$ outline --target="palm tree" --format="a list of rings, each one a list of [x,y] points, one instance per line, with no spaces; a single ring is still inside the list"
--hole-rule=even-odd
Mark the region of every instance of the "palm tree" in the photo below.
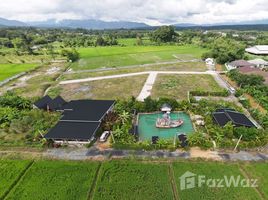
[[[119,119],[122,124],[125,124],[130,118],[130,114],[128,112],[124,111],[123,112],[119,114]]]

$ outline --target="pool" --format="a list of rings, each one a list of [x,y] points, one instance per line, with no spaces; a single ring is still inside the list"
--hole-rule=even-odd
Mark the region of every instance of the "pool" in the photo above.
[[[174,128],[164,129],[158,128],[157,129],[155,125],[157,118],[162,117],[162,113],[158,112],[160,113],[139,114],[138,117],[138,126],[139,140],[143,140],[141,141],[147,140],[151,141],[153,135],[154,136],[159,136],[160,139],[173,139],[175,135],[183,133],[187,135],[188,134],[194,132],[193,124],[192,123],[190,117],[187,113],[183,112],[172,112],[170,115],[171,119],[181,119],[185,122],[180,127]]]

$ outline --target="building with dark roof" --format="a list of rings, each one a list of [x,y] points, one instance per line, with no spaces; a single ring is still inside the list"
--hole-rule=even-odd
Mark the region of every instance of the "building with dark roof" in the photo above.
[[[253,64],[245,60],[236,60],[229,63],[226,63],[225,65],[228,70],[231,70],[243,67],[255,67],[255,64]]]
[[[52,101],[52,99],[47,95],[43,97],[34,103],[33,106],[35,108],[47,110],[47,107],[48,103]]]
[[[46,139],[51,139],[55,141],[66,141],[87,142],[93,140],[101,125],[102,121],[106,114],[112,111],[115,101],[111,100],[75,100],[65,104],[61,108],[62,112],[63,110],[62,116],[60,120],[45,136]]]
[[[250,128],[252,127],[256,127],[252,121],[246,116],[242,113],[235,111],[226,109],[222,109],[217,111],[212,114],[214,122],[220,126],[224,126],[229,122],[230,122],[236,127],[240,127],[242,126]]]
[[[57,97],[53,99],[47,95],[43,97],[39,100],[33,104],[34,109],[35,108],[51,111],[56,111],[61,110],[63,106],[67,103],[61,96],[57,96]]]

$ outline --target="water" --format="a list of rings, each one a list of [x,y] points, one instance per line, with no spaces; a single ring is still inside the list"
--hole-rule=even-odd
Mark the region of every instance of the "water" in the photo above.
[[[174,128],[164,129],[158,128],[157,129],[155,125],[157,118],[162,117],[162,113],[143,114],[139,114],[138,124],[139,138],[141,141],[147,140],[151,141],[152,136],[159,136],[159,138],[166,139],[173,139],[175,134],[176,135],[183,133],[187,135],[188,134],[194,132],[194,130],[190,117],[187,113],[181,112],[174,112],[170,114],[171,119],[173,120],[177,119],[181,119],[185,122],[180,127]]]

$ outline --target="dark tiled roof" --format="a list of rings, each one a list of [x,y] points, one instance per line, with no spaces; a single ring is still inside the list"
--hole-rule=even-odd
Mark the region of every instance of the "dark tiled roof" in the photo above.
[[[238,112],[231,111],[227,111],[226,113],[235,125],[239,126],[254,127],[256,126],[243,114]]]
[[[229,121],[231,121],[228,117],[224,112],[216,112],[212,114],[213,116],[214,121],[219,125],[221,126],[225,126]]]
[[[60,110],[62,107],[62,106],[66,104],[66,102],[61,96],[57,96],[57,97],[50,101],[48,104],[49,109],[52,111]]]
[[[98,129],[100,125],[100,122],[89,122],[85,123],[81,122],[61,122],[61,121],[57,123],[56,126],[51,129],[45,136],[46,139],[63,140],[90,140],[94,135]]]
[[[232,124],[238,127],[240,126],[251,127],[255,127],[255,126],[244,114],[234,111],[230,110],[226,110],[223,112],[214,112],[212,115],[214,120],[217,124],[221,126],[225,126],[228,122],[232,122]]]
[[[115,102],[116,101],[110,100],[75,100],[77,101],[72,101],[67,104],[63,106],[64,111],[63,116],[60,121],[85,121],[89,122],[94,121],[100,121],[107,112],[112,106]]]
[[[255,65],[244,60],[235,60],[237,61],[233,61],[228,64],[235,67],[242,67],[251,66],[255,66]]]
[[[43,97],[39,100],[34,103],[35,106],[40,109],[47,109],[48,102],[49,103],[52,99],[48,96],[47,95]]]

